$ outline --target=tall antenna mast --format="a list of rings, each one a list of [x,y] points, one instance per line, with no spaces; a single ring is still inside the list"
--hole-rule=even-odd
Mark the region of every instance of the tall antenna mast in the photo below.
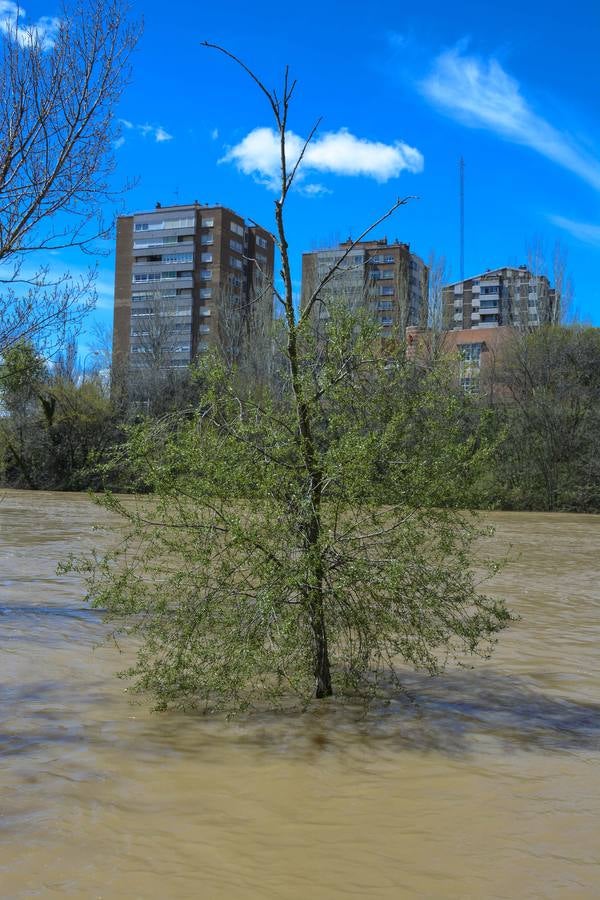
[[[464,160],[461,155],[459,163],[460,200],[460,277],[461,281],[464,280]]]

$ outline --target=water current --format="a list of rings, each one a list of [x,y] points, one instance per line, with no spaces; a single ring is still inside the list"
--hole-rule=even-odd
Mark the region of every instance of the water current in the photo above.
[[[147,704],[134,703],[114,674],[124,663],[118,647],[103,641],[106,631],[100,614],[84,607],[82,585],[75,576],[55,576],[56,563],[70,553],[107,544],[107,534],[92,531],[92,522],[108,520],[85,496],[8,491],[0,503],[0,897],[249,900],[337,900],[351,898],[598,898],[600,889],[600,516],[496,513],[487,516],[498,529],[484,550],[501,555],[510,549],[511,562],[488,587],[522,617],[503,634],[493,659],[433,679],[405,673],[415,704],[400,696],[388,705],[366,711],[328,704],[293,719],[266,715],[230,722],[180,714],[150,712]]]

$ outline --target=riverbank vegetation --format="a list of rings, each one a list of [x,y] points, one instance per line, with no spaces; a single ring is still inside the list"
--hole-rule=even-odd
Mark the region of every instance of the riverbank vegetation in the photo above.
[[[460,359],[440,353],[434,361],[404,360],[402,391],[387,397],[387,407],[410,408],[418,426],[426,412],[417,408],[422,397],[420,385],[426,380],[440,403],[461,410],[461,429],[465,439],[479,440],[484,432],[494,449],[481,470],[473,467],[464,498],[439,498],[440,504],[522,510],[600,512],[600,330],[578,326],[554,326],[523,333],[515,332],[483,376],[478,393],[465,394],[458,381]],[[130,430],[144,422],[150,427],[170,428],[179,416],[185,420],[206,402],[205,365],[186,371],[154,372],[143,397],[110,388],[110,373],[93,365],[81,370],[73,344],[48,365],[29,343],[22,343],[6,353],[0,371],[0,392],[3,414],[0,418],[0,478],[5,486],[52,490],[99,490],[104,487],[123,493],[149,489],[142,478],[133,480],[125,453],[119,452]],[[267,377],[257,382],[243,366],[229,370],[257,402],[264,390],[278,391],[283,374],[274,363]],[[395,352],[396,361],[403,357],[405,349],[400,342]],[[379,368],[373,378],[386,378],[385,369]],[[280,350],[274,356],[281,363]]]

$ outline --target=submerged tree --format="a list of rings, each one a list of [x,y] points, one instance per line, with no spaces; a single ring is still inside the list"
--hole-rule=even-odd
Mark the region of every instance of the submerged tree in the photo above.
[[[294,306],[285,218],[286,203],[308,142],[297,159],[289,160],[285,149],[289,108],[295,86],[286,72],[281,96],[270,92],[244,64],[221,48],[216,48],[241,65],[268,99],[280,138],[281,192],[275,203],[276,230],[282,265],[282,290],[274,291],[283,313],[277,358],[283,362],[271,384],[258,391],[214,354],[198,368],[205,390],[201,406],[183,416],[133,427],[121,457],[133,484],[150,490],[147,498],[124,500],[108,495],[103,502],[126,521],[113,552],[70,564],[88,578],[88,598],[117,621],[117,626],[142,638],[136,664],[128,670],[141,690],[153,692],[159,705],[204,703],[207,707],[242,708],[258,697],[273,699],[293,694],[305,700],[338,693],[375,690],[401,659],[433,673],[464,653],[486,653],[510,617],[503,604],[480,595],[472,570],[472,543],[478,533],[471,519],[451,509],[465,504],[471,477],[490,452],[478,434],[464,439],[464,411],[469,399],[442,389],[443,369],[420,370],[407,360],[403,345],[383,344],[370,317],[361,309],[338,308],[323,296],[345,255],[326,273],[299,312]],[[312,309],[324,301],[331,305],[324,353],[314,336]],[[347,255],[378,223],[373,224],[348,248]],[[398,199],[379,223],[406,202]]]

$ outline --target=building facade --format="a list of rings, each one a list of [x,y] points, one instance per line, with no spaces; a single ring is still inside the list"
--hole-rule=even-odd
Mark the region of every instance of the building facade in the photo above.
[[[545,275],[535,275],[526,266],[498,268],[473,277],[444,286],[442,293],[445,327],[450,330],[508,326],[524,329],[535,327],[551,322],[555,303],[555,293]]]
[[[411,251],[408,244],[396,242],[391,244],[385,239],[360,242],[353,246],[350,240],[332,248],[317,250],[302,255],[302,307],[308,303],[313,293],[327,273],[347,254],[336,273],[319,292],[319,299],[314,308],[314,315],[317,326],[325,325],[329,317],[328,300],[343,302],[353,308],[363,305],[372,312],[384,338],[403,333],[408,325],[424,326],[427,322],[428,269],[423,260]]]
[[[117,218],[114,309],[113,359],[133,372],[145,366],[157,368],[183,368],[217,341],[234,355],[242,335],[272,319],[274,238],[267,230],[255,224],[248,225],[242,216],[227,207],[195,204],[165,207],[158,205],[154,210]]]
[[[475,328],[457,329],[436,333],[430,330],[411,327],[406,329],[407,358],[427,366],[436,358],[441,356],[453,364],[458,384],[468,393],[498,393],[495,377],[497,366],[501,361],[503,351],[506,345],[514,336],[515,330],[509,326],[479,326]]]

